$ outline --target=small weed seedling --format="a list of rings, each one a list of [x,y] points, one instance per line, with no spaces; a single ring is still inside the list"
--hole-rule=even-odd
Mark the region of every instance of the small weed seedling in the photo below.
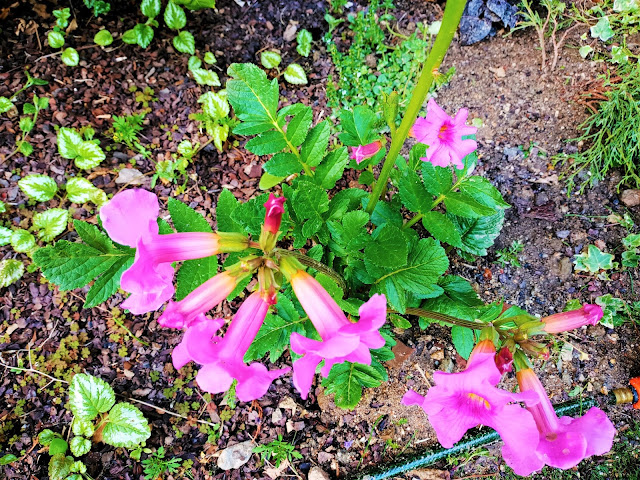
[[[253,449],[253,452],[260,454],[262,461],[265,462],[273,460],[276,467],[279,467],[282,461],[288,460],[291,465],[294,459],[301,459],[303,458],[301,454],[295,450],[295,446],[287,442],[282,440],[282,435],[278,435],[278,439],[264,445],[259,445]]]
[[[513,241],[510,247],[504,249],[500,249],[496,251],[497,257],[496,261],[494,262],[504,268],[507,265],[511,265],[519,269],[521,266],[518,256],[524,249],[524,244],[518,241]]]
[[[141,462],[144,468],[145,480],[156,480],[160,478],[165,474],[172,474],[176,472],[180,469],[182,463],[181,459],[174,457],[169,459],[165,459],[165,452],[164,447],[160,446],[155,453],[151,453],[148,457]]]

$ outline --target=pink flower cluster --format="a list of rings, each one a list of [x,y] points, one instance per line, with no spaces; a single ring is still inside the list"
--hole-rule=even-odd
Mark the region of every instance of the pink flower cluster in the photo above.
[[[118,194],[101,209],[100,216],[107,233],[116,242],[136,248],[135,262],[121,277],[121,288],[131,293],[122,305],[134,313],[145,313],[159,308],[165,301],[170,300],[157,322],[163,327],[186,329],[184,337],[172,354],[174,366],[179,369],[192,360],[202,366],[195,379],[202,390],[212,393],[222,393],[229,389],[233,381],[237,380],[236,395],[242,402],[262,397],[275,379],[291,370],[287,367],[270,371],[260,363],[245,364],[244,357],[259,331],[270,307],[276,303],[276,290],[272,274],[259,257],[251,257],[207,280],[180,301],[173,301],[173,262],[206,257],[227,251],[237,251],[248,247],[248,240],[223,233],[179,233],[160,235],[157,220],[159,209],[157,196],[143,190],[130,190]],[[326,377],[334,364],[349,361],[371,364],[370,348],[381,348],[385,341],[378,331],[386,320],[386,298],[382,295],[375,295],[360,308],[360,321],[352,323],[323,287],[292,258],[282,257],[280,267],[291,283],[295,293],[321,337],[321,341],[310,339],[296,333],[291,334],[291,349],[302,357],[293,363],[293,382],[303,398],[307,398],[318,364],[325,361],[320,373]],[[252,273],[258,268],[259,288],[244,301],[236,313],[224,336],[217,334],[225,324],[224,319],[210,319],[205,315],[230,295],[241,279]],[[265,205],[266,213],[260,240],[261,247],[267,251],[273,248],[279,232],[285,199],[271,195]]]
[[[483,340],[476,345],[464,371],[459,373],[435,372],[433,376],[436,385],[430,388],[426,397],[410,390],[403,397],[404,405],[419,405],[427,414],[441,444],[448,448],[460,439],[468,429],[481,425],[489,426],[499,433],[504,443],[502,450],[505,461],[519,475],[529,475],[547,465],[562,469],[572,468],[585,458],[605,453],[611,449],[616,429],[602,410],[592,406],[581,418],[562,417],[558,418],[541,382],[530,368],[520,368],[516,374],[521,393],[513,393],[496,388],[502,376],[510,367],[509,353],[503,349],[497,355],[492,340]],[[542,319],[542,324],[550,325],[553,331],[562,331],[599,320],[602,316],[602,311],[596,312],[593,306],[587,305],[581,309]],[[516,402],[525,402],[526,409],[519,406]]]

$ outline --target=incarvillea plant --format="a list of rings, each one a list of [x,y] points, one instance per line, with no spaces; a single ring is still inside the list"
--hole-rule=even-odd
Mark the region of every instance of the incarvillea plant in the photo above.
[[[141,411],[135,406],[125,402],[116,403],[114,391],[107,383],[96,377],[85,374],[75,374],[70,384],[68,406],[73,415],[71,427],[74,437],[68,442],[60,434],[48,429],[43,430],[38,436],[39,442],[47,448],[51,457],[49,463],[49,479],[54,480],[92,480],[87,474],[87,468],[83,461],[77,459],[89,453],[93,443],[101,442],[116,447],[135,448],[150,437],[150,428]],[[71,455],[66,454],[70,450]]]
[[[230,190],[221,190],[216,203],[216,231],[204,216],[174,198],[167,200],[170,222],[161,217],[158,197],[139,188],[119,192],[99,210],[99,225],[75,220],[74,224],[82,242],[62,240],[33,254],[45,277],[65,290],[91,285],[85,306],[94,306],[121,289],[130,294],[121,306],[137,316],[165,307],[156,320],[161,327],[185,330],[171,357],[178,370],[191,361],[201,365],[195,380],[201,389],[214,395],[233,389],[239,401],[247,402],[265,395],[274,379],[291,374],[293,386],[304,400],[310,395],[319,369],[322,385],[340,407],[353,408],[364,390],[388,380],[384,362],[393,358],[394,335],[387,320],[400,327],[416,316],[421,329],[434,322],[450,326],[457,352],[469,361],[466,371],[450,374],[438,371],[425,398],[417,392],[406,393],[405,404],[419,404],[427,413],[443,445],[453,445],[468,428],[482,424],[495,428],[505,441],[503,456],[518,474],[527,475],[547,465],[570,469],[584,457],[609,451],[616,430],[601,410],[593,408],[579,419],[557,419],[542,385],[532,371],[528,358],[549,358],[547,335],[595,324],[604,316],[600,305],[587,305],[540,319],[504,302],[484,303],[465,279],[448,273],[450,255],[484,255],[499,233],[508,204],[488,180],[472,174],[477,162],[475,128],[466,124],[467,112],[464,108],[451,117],[431,99],[425,118],[417,118],[464,9],[465,1],[447,1],[443,23],[400,124],[396,123],[400,108],[398,94],[386,96],[381,117],[364,105],[339,112],[341,135],[332,139],[330,119],[314,123],[313,109],[299,102],[281,107],[277,77],[269,81],[264,71],[252,64],[231,64],[225,98],[235,114],[233,135],[249,137],[245,149],[266,160],[260,187],[278,190],[240,203]],[[222,336],[226,320],[206,315],[225,300],[242,302]],[[516,366],[521,394],[495,388],[503,374]],[[358,175],[358,187],[337,188],[345,174]],[[409,135],[417,141],[406,158],[399,155]],[[257,360],[267,356],[279,365],[269,368]]]

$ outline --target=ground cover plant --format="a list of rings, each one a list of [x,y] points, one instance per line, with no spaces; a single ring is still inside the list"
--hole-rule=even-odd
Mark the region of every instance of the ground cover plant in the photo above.
[[[466,2],[448,2],[439,32],[407,97],[391,90],[377,105],[345,105],[327,120],[291,90],[315,80],[296,68],[278,69],[284,55],[269,47],[249,61],[229,63],[225,74],[195,84],[194,107],[203,111],[182,117],[198,135],[176,137],[173,149],[160,153],[153,124],[162,90],[143,90],[144,110],[115,109],[100,135],[90,126],[60,122],[57,128],[46,127],[66,168],[47,175],[26,164],[5,177],[28,202],[20,211],[11,201],[7,209],[24,220],[5,219],[2,233],[13,245],[1,271],[10,296],[21,284],[21,255],[28,255],[43,275],[35,292],[52,290],[63,306],[71,296],[82,301],[60,316],[73,334],[48,347],[51,337],[13,347],[24,309],[5,309],[2,366],[19,380],[2,388],[13,393],[36,383],[60,410],[73,413],[48,424],[41,438],[51,478],[96,478],[94,448],[147,478],[193,474],[194,463],[222,478],[227,474],[210,465],[213,451],[218,468],[257,478],[257,473],[241,473],[252,454],[268,475],[309,473],[309,447],[298,443],[306,422],[284,421],[266,437],[262,430],[303,406],[301,419],[325,400],[344,410],[332,413],[341,418],[351,410],[377,404],[371,397],[391,379],[400,387],[404,412],[417,418],[414,406],[421,406],[440,444],[452,447],[468,429],[482,424],[496,430],[502,439],[500,459],[521,476],[549,467],[571,470],[586,458],[596,462],[613,447],[616,427],[598,405],[569,418],[555,416],[544,366],[583,353],[575,336],[625,326],[637,314],[637,306],[595,289],[599,285],[628,275],[633,283],[638,244],[632,221],[620,248],[608,251],[601,239],[573,252],[573,267],[593,294],[588,301],[566,295],[553,314],[537,316],[527,312],[531,304],[486,295],[457,269],[460,264],[494,261],[493,246],[509,216],[522,205],[507,201],[486,175],[477,126],[470,125],[468,109],[445,107],[429,97]],[[437,356],[436,372],[420,376],[394,372],[409,330],[451,339],[457,368]],[[199,182],[200,162],[208,155],[230,155],[250,163],[241,167],[262,191],[240,196],[229,181],[213,186]],[[350,463],[355,474],[363,461],[405,450],[411,445],[387,435],[382,452],[374,446],[389,422],[380,416],[367,431],[360,458]],[[125,148],[129,168],[145,169],[150,181],[106,190],[93,185],[123,158],[109,155]],[[504,240],[495,255],[498,272],[529,269],[530,255],[526,235]],[[169,441],[151,437],[146,417],[169,439],[202,442],[193,454],[178,456]],[[14,452],[31,459],[13,423],[2,423]],[[299,29],[291,48],[307,59],[314,34]],[[114,391],[99,376],[119,387],[125,401],[138,402],[145,413],[128,403],[115,403]],[[183,64],[195,78],[203,63],[195,54]],[[24,418],[27,398],[12,405],[11,418]],[[164,387],[132,390],[137,367],[146,384]],[[18,166],[41,148],[36,139],[34,151],[11,154]],[[91,340],[78,322],[90,322],[102,331]],[[206,216],[198,203],[202,191],[213,198]],[[98,404],[95,415],[78,410],[77,403]],[[9,473],[19,468],[16,455],[3,460]],[[162,388],[162,393],[147,402],[135,399]],[[94,323],[93,311],[108,316],[107,324]],[[221,449],[232,431],[240,432],[235,443]],[[570,398],[589,390],[587,385],[571,389]],[[132,439],[113,428],[132,428]],[[84,372],[96,357],[101,367]],[[215,57],[204,55],[206,65],[217,65]],[[28,104],[41,106],[41,92]],[[18,240],[34,238],[26,250]],[[407,422],[396,421],[392,428],[403,429]],[[64,382],[70,382],[67,408]],[[355,439],[340,446],[348,452]],[[489,267],[479,277],[491,278]]]

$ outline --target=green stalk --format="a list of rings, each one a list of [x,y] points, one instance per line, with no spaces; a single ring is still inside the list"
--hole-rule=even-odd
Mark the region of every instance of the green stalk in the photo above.
[[[381,171],[370,196],[366,211],[371,214],[380,198],[399,153],[420,110],[426,98],[437,71],[442,62],[456,31],[466,4],[466,0],[448,0],[446,5],[440,29],[433,46],[425,63],[421,74],[401,123],[392,139],[389,151],[385,160]]]
[[[472,320],[466,320],[433,311],[426,310],[419,308],[414,308],[408,307],[405,311],[406,314],[413,315],[454,325],[475,329],[482,329],[488,325],[484,322]],[[396,314],[401,313],[389,308],[386,313],[392,313]]]

